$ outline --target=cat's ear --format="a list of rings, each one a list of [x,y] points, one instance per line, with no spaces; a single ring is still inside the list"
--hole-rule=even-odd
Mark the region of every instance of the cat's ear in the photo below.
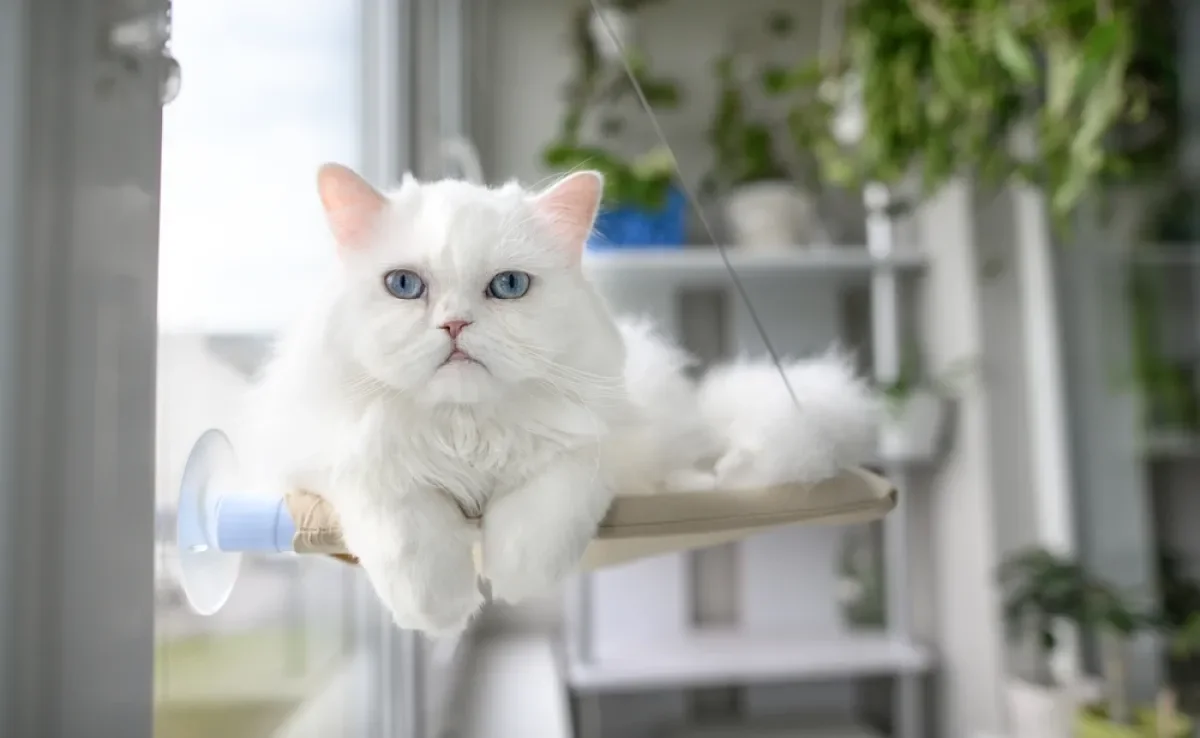
[[[533,199],[535,211],[555,230],[557,236],[570,246],[572,259],[579,260],[592,229],[602,198],[604,187],[603,175],[595,171],[581,171],[568,175]]]
[[[379,217],[387,203],[386,198],[361,177],[345,166],[330,163],[320,167],[317,178],[318,192],[331,230],[340,250],[354,250],[365,245]]]

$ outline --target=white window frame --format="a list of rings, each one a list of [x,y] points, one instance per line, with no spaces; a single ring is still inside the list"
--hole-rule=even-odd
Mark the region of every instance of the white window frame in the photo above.
[[[6,303],[0,314],[0,393],[0,458],[5,550],[1,558],[0,603],[4,653],[0,661],[0,734],[14,738],[98,735],[150,738],[153,728],[153,558],[158,189],[161,147],[146,144],[161,139],[158,66],[151,61],[136,72],[110,62],[101,45],[107,26],[123,12],[165,10],[167,0],[9,0],[0,6],[0,198],[10,209],[0,220],[0,271]]]

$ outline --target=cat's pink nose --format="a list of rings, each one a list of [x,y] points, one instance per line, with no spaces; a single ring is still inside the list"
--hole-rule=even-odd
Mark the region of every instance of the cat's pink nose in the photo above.
[[[446,330],[452,339],[456,339],[464,328],[471,324],[471,321],[457,320],[453,320],[445,323],[440,326],[443,330]]]

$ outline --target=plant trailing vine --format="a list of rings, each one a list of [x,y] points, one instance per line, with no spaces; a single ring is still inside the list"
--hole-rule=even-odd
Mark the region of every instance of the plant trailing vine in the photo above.
[[[736,45],[717,58],[713,66],[717,89],[717,99],[708,133],[709,141],[714,154],[713,168],[703,181],[703,189],[710,193],[754,182],[788,180],[792,177],[777,149],[776,136],[780,133],[775,121],[756,118],[749,111],[751,93],[758,92],[764,100],[779,96],[781,77],[776,69],[768,67],[761,69],[754,65],[746,50]],[[768,15],[763,23],[769,38],[788,40],[793,36],[794,22],[791,16],[780,10]]]
[[[788,86],[807,93],[791,114],[791,130],[798,144],[814,152],[828,181],[854,186],[870,180],[895,185],[919,168],[923,193],[930,194],[959,174],[972,173],[993,184],[1015,178],[1045,188],[1053,217],[1061,224],[1092,189],[1114,175],[1128,174],[1149,156],[1162,158],[1174,96],[1171,77],[1165,72],[1160,37],[1169,31],[1153,14],[1164,10],[1169,0],[851,0],[845,9],[843,38],[824,58],[788,71]],[[831,132],[837,112],[857,89],[865,125],[861,141],[851,146],[837,140]]]
[[[565,89],[565,108],[556,139],[543,149],[542,160],[547,167],[559,171],[582,167],[598,170],[605,176],[605,201],[613,205],[630,205],[653,210],[663,205],[675,176],[675,163],[668,149],[656,147],[638,156],[627,159],[614,151],[608,143],[622,132],[625,122],[616,110],[616,104],[632,95],[634,90],[623,64],[607,64],[592,37],[592,6],[587,2],[578,8],[572,18],[571,30],[575,55],[574,72]],[[649,103],[656,111],[676,108],[682,93],[673,81],[651,74],[647,57],[639,48],[625,48],[625,56]],[[609,7],[630,13],[660,0],[611,0]],[[585,134],[595,134],[599,142],[585,142]]]

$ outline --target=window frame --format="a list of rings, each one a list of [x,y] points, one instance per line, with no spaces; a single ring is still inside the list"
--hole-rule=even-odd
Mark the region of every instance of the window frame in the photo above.
[[[0,250],[6,302],[0,332],[0,397],[0,456],[5,554],[0,561],[0,609],[4,652],[0,662],[0,734],[11,736],[119,735],[150,738],[153,731],[153,551],[158,191],[161,148],[160,63],[148,58],[135,67],[121,65],[103,42],[113,20],[144,12],[166,12],[168,0],[20,0],[0,6],[3,21],[0,145],[13,159],[0,161],[0,198],[12,208],[0,222]]]

